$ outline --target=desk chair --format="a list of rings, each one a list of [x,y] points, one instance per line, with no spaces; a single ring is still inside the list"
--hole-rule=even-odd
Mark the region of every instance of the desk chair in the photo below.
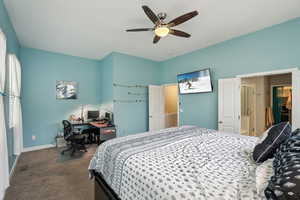
[[[62,155],[66,152],[71,151],[71,156],[73,156],[76,151],[85,150],[83,151],[87,152],[85,145],[86,136],[83,134],[81,134],[81,131],[75,131],[72,125],[69,121],[65,120],[62,121],[62,122],[64,129],[64,139],[66,140],[68,148],[62,151],[61,153]]]

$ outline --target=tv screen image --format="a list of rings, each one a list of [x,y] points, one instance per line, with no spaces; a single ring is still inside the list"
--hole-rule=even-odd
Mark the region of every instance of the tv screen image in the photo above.
[[[212,88],[210,72],[210,69],[206,69],[198,71],[182,74],[177,75],[177,77],[179,88],[180,94],[203,93],[201,92],[212,92],[213,88]]]

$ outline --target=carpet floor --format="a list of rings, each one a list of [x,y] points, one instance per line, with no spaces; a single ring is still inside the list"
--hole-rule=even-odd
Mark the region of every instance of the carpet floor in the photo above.
[[[6,193],[5,200],[62,200],[60,199],[69,200],[94,200],[94,182],[88,178],[88,168],[89,162],[96,149],[97,146],[90,146],[87,153],[78,152],[73,158],[69,156],[69,152],[65,153],[65,155],[60,155],[61,149],[54,148],[30,152],[24,153],[20,156],[8,189]]]

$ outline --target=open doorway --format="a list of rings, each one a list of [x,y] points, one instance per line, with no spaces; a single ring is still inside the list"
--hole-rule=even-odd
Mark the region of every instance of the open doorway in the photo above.
[[[174,127],[178,126],[179,122],[179,102],[178,85],[176,84],[169,84],[167,85],[149,85],[149,121],[149,130],[152,131],[158,130],[166,128]]]
[[[273,85],[275,86],[271,86],[272,98],[271,96],[272,104],[272,110],[274,117],[274,123],[276,124],[281,122],[285,122],[287,121],[291,123],[292,100],[292,89],[291,85]]]
[[[165,109],[165,128],[174,127],[178,126],[178,97],[179,99],[178,92],[178,86],[177,84],[173,84],[171,85],[165,85],[164,87],[164,91],[165,99],[164,97]]]
[[[283,74],[270,75],[253,77],[242,78],[241,81],[241,134],[251,136],[259,136],[267,129],[271,126],[278,123],[288,121],[292,124],[292,73],[287,73]]]

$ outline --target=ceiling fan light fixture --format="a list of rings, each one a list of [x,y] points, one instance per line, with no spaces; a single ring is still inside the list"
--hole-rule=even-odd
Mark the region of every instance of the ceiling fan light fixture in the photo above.
[[[178,37],[189,38],[192,36],[184,31],[173,29],[173,27],[177,26],[186,22],[199,14],[196,10],[185,14],[178,17],[167,23],[164,20],[166,19],[167,15],[166,13],[161,13],[155,14],[148,6],[144,5],[143,4],[142,8],[147,17],[149,18],[154,25],[154,27],[152,28],[145,28],[129,29],[125,31],[129,32],[133,32],[150,31],[155,34],[154,38],[153,39],[153,44],[155,44],[160,41],[161,38],[165,37],[170,34]]]
[[[161,26],[157,27],[154,31],[156,35],[160,37],[164,37],[168,35],[170,31],[170,29],[166,26]]]

